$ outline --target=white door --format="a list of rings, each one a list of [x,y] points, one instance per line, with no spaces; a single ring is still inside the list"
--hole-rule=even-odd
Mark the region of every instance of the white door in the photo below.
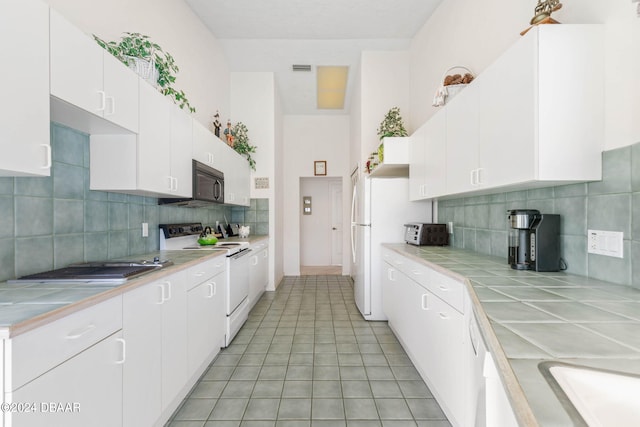
[[[342,265],[343,247],[342,206],[342,184],[341,180],[335,180],[330,183],[330,193],[331,215],[331,238],[332,242],[331,261],[331,265]]]
[[[300,207],[300,240],[301,254],[300,258],[302,266],[320,266],[341,265],[342,243],[342,233],[341,220],[342,200],[341,179],[329,178],[303,178],[300,182],[301,196]],[[311,202],[310,206],[311,210],[307,215],[302,208],[303,197],[310,197]],[[340,249],[335,249],[336,244]]]

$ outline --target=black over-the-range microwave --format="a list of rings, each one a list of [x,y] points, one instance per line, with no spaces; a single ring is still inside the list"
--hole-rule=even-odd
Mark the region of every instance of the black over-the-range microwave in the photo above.
[[[159,198],[158,204],[168,204],[182,206],[196,207],[209,205],[213,203],[224,204],[224,173],[193,159],[192,177],[193,181],[193,196],[190,198]]]

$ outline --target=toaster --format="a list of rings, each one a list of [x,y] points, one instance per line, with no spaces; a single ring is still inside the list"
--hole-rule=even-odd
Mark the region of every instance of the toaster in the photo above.
[[[414,223],[404,224],[405,230],[405,241],[406,243],[418,246],[446,246],[449,242],[449,235],[446,224]]]

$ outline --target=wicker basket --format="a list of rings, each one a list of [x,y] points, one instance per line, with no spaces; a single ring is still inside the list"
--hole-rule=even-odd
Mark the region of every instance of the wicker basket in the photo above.
[[[159,73],[155,65],[155,61],[151,60],[151,61],[137,57],[127,56],[128,64],[129,68],[135,72],[141,77],[154,86],[157,86],[158,79],[159,77]]]
[[[455,66],[446,70],[443,75],[441,80],[443,84],[438,88],[434,96],[432,104],[435,107],[437,107],[445,105],[447,101],[451,99],[467,86],[467,84],[462,84],[444,85],[445,78],[453,71],[457,69],[460,69],[464,71],[464,73],[470,73],[475,79],[475,74],[471,70],[466,67],[462,66]]]

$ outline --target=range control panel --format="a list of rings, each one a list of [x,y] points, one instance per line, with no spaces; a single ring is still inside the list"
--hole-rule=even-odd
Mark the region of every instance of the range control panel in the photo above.
[[[184,224],[160,224],[159,227],[163,232],[166,239],[170,238],[183,236],[198,235],[202,233],[203,227],[201,223],[186,223]]]

